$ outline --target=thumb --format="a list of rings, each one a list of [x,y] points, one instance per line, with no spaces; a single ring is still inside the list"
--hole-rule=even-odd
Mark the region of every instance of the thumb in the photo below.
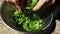
[[[48,0],[39,0],[37,4],[32,10],[35,11],[39,10],[44,4],[46,2],[48,2]]]

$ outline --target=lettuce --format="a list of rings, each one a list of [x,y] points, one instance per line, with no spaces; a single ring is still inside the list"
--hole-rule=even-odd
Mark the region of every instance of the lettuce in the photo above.
[[[37,0],[32,0],[32,4],[31,2],[30,5],[25,7],[26,13],[21,13],[20,11],[16,10],[14,13],[14,17],[15,21],[19,24],[17,25],[21,25],[22,23],[22,26],[21,26],[24,30],[28,32],[39,29],[43,26],[42,21],[43,21],[37,13],[33,13],[32,11],[33,7],[37,4]]]

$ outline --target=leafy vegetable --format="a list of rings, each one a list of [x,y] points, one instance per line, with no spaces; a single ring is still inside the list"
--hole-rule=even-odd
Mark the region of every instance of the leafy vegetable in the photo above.
[[[42,21],[42,20],[38,14],[39,13],[33,13],[32,10],[35,5],[36,5],[37,1],[38,0],[32,0],[32,4],[31,2],[30,5],[26,7],[25,8],[26,12],[24,13],[19,12],[21,11],[16,10],[14,13],[14,17],[15,21],[19,24],[17,25],[21,25],[22,23],[22,26],[21,26],[24,30],[28,32],[39,29],[40,28],[43,26]]]

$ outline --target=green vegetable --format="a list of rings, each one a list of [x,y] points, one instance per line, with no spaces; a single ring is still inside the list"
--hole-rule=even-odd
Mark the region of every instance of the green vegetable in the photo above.
[[[14,13],[14,17],[15,21],[19,24],[17,25],[21,25],[22,23],[22,26],[21,26],[24,30],[28,32],[39,29],[43,26],[42,21],[43,21],[38,14],[39,13],[33,13],[32,10],[35,5],[36,5],[37,1],[38,0],[32,0],[32,4],[31,2],[30,5],[25,7],[25,9],[26,13],[21,13],[20,11],[16,10]]]
[[[19,16],[19,14],[21,13],[17,12],[17,9],[15,13],[14,11],[14,16],[17,16],[15,17]]]
[[[38,0],[32,0],[32,4],[31,2],[30,5],[27,7],[25,8],[28,9],[30,12],[32,10],[35,5],[36,5]]]

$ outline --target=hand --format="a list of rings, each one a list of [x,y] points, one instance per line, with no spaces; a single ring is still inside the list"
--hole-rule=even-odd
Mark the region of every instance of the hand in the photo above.
[[[46,2],[48,5],[55,3],[54,2],[56,1],[54,0],[39,0],[37,4],[32,10],[35,11],[39,10],[42,6],[46,7],[44,6]],[[46,6],[47,6],[47,5],[46,4]]]
[[[24,10],[23,9],[24,3],[26,4],[27,3],[22,0],[6,0],[7,2],[12,4],[20,11]],[[49,2],[53,4],[55,1],[56,0],[52,0],[52,3],[51,0],[39,0],[37,4],[32,10],[35,11],[39,10],[42,6],[44,6],[45,3],[48,3],[49,5]]]
[[[6,0],[7,2],[12,4],[20,11],[24,10],[23,9],[23,0]]]

